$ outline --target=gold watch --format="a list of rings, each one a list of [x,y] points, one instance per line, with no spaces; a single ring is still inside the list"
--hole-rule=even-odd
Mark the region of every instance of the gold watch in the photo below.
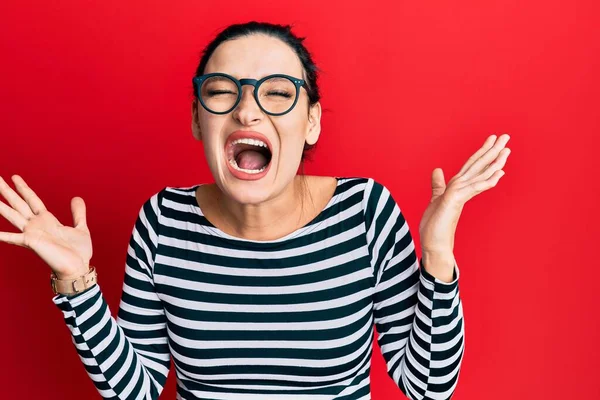
[[[73,295],[81,292],[93,286],[97,281],[97,275],[95,267],[92,266],[87,273],[76,279],[62,280],[57,277],[53,271],[51,274],[51,286],[54,294]]]

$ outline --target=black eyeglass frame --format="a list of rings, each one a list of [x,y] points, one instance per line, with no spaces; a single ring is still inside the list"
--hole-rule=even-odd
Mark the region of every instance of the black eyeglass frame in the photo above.
[[[226,114],[232,111],[238,105],[241,100],[243,85],[250,85],[254,87],[253,96],[256,102],[262,111],[269,115],[278,116],[286,114],[294,108],[298,100],[300,92],[300,88],[305,86],[305,80],[284,74],[272,74],[264,77],[258,80],[250,78],[237,79],[234,77],[225,73],[218,72],[214,72],[195,77],[192,79],[195,95],[206,110],[214,114]],[[294,101],[288,110],[280,113],[271,113],[263,108],[258,98],[258,89],[261,84],[267,80],[276,77],[289,79],[295,86],[296,92]],[[207,79],[215,76],[220,76],[228,78],[234,82],[238,88],[238,96],[233,106],[228,110],[221,112],[217,112],[209,109],[202,99],[201,93],[200,92],[203,82]]]

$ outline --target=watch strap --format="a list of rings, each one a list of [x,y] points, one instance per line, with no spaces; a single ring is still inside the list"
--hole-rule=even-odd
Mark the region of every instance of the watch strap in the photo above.
[[[92,266],[88,272],[76,279],[62,280],[57,277],[53,271],[51,274],[51,286],[54,294],[73,295],[82,292],[97,283],[97,275],[95,267]]]

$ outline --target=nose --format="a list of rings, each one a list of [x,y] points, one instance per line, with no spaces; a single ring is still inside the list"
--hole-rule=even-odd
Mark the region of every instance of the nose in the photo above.
[[[239,121],[243,125],[251,125],[258,122],[263,118],[264,114],[258,105],[253,94],[254,86],[248,84],[246,85],[242,85],[242,93],[240,101],[232,113],[233,118]]]

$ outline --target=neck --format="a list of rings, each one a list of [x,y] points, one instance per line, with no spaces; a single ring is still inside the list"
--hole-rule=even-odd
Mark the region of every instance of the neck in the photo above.
[[[290,184],[277,196],[259,204],[241,204],[236,202],[219,192],[217,196],[217,203],[222,217],[222,221],[231,235],[251,240],[274,240],[292,232],[302,225],[302,218],[306,211],[304,206],[309,205],[305,198],[307,191],[300,175],[296,175]]]

